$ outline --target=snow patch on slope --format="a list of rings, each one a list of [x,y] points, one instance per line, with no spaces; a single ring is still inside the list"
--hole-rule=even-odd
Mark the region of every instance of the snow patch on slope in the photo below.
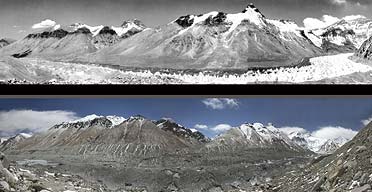
[[[92,36],[97,36],[99,33],[104,27],[103,25],[95,26],[91,26],[84,24],[78,23],[76,23],[70,26],[73,27],[75,31],[79,29],[80,28],[84,28],[84,27],[90,30],[90,32],[94,35]]]

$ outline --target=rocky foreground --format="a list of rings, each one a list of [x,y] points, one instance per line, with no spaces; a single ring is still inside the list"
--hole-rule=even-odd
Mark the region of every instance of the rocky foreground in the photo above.
[[[11,191],[18,192],[88,192],[92,192],[107,191],[106,187],[102,184],[95,183],[89,182],[80,177],[67,174],[57,173],[53,173],[53,166],[48,166],[41,168],[36,169],[27,165],[22,168],[18,165],[13,162],[9,161],[7,157],[2,153],[0,153],[0,192],[7,192]]]

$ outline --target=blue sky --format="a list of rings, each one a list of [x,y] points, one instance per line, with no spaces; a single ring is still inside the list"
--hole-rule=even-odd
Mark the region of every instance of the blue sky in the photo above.
[[[24,123],[20,120],[19,125],[13,125],[19,122],[13,119],[22,119],[29,121],[33,121],[38,118],[46,118],[34,123],[36,127],[30,130],[37,130],[38,124],[47,124],[48,127],[53,124],[59,121],[81,117],[92,114],[103,115],[116,115],[125,117],[140,114],[150,119],[159,119],[163,117],[168,117],[189,128],[194,128],[196,124],[205,125],[211,128],[223,124],[227,124],[231,126],[237,126],[247,122],[252,123],[259,122],[264,124],[271,123],[276,127],[299,127],[304,128],[309,131],[315,131],[322,127],[331,126],[338,126],[358,130],[363,127],[362,120],[369,119],[372,115],[372,98],[289,98],[267,97],[265,98],[244,98],[208,100],[205,98],[199,98],[177,99],[173,98],[155,99],[146,98],[140,99],[77,99],[0,99],[0,133],[10,132],[14,133],[29,129],[28,125]],[[219,133],[210,129],[203,129],[202,132],[209,136],[213,136]],[[30,112],[44,112],[37,115],[30,115]],[[47,116],[53,112],[54,116]]]

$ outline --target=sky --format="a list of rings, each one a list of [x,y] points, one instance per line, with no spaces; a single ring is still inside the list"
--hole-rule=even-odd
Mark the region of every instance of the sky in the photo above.
[[[0,0],[0,38],[4,37],[18,39],[22,38],[32,31],[32,26],[42,21],[49,19],[61,25],[69,25],[73,23],[79,22],[91,25],[97,25],[118,26],[122,24],[124,20],[136,18],[140,20],[149,27],[154,27],[167,24],[182,15],[206,13],[212,11],[221,11],[229,13],[235,13],[240,12],[250,3],[254,3],[267,18],[290,19],[295,21],[301,26],[304,19],[309,17],[314,18],[320,18],[324,15],[329,15],[337,17],[360,14],[372,19],[372,0],[247,0],[152,0],[10,0]]]
[[[259,123],[266,124],[271,123],[278,128],[301,128],[314,133],[320,130],[325,134],[346,134],[360,130],[366,124],[372,120],[372,98],[292,98],[263,97],[259,98],[166,98],[158,99],[152,98],[98,99],[0,99],[0,136],[10,136],[21,132],[30,133],[42,132],[59,123],[70,121],[93,114],[106,116],[115,115],[127,118],[138,114],[152,120],[157,120],[164,117],[171,118],[178,123],[188,128],[193,128],[197,129],[209,137],[213,137],[231,128],[246,123]]]

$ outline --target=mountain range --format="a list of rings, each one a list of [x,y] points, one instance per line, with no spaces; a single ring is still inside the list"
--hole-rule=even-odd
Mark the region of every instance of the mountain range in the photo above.
[[[65,58],[73,58],[87,53],[91,53],[108,46],[110,46],[143,30],[146,28],[139,20],[129,20],[128,21],[124,21],[122,25],[118,27],[111,26],[111,27],[100,25],[102,26],[91,26],[84,24],[77,23],[67,26],[61,26],[58,28],[49,28],[39,32],[30,34],[23,39],[17,41],[7,46],[0,50],[0,55],[11,55],[18,58],[29,56],[49,58],[49,59],[58,60]]]
[[[182,16],[167,24],[156,28],[148,28],[137,19],[125,21],[120,27],[102,25],[94,26],[78,23],[66,26],[61,26],[45,29],[39,32],[27,35],[24,39],[19,40],[0,49],[0,55],[20,58],[25,57],[37,57],[57,61],[66,61],[80,63],[90,63],[116,65],[129,68],[161,68],[184,69],[237,69],[266,68],[303,65],[304,59],[323,55],[353,52],[359,49],[367,50],[365,42],[371,34],[371,20],[361,16],[348,16],[333,24],[324,28],[316,29],[309,29],[298,26],[294,21],[279,19],[269,19],[256,8],[253,4],[249,4],[242,12],[233,14],[215,11],[198,15],[188,15]]]
[[[105,153],[109,152],[114,157],[120,157],[128,152],[138,155],[153,154],[161,152],[167,152],[182,151],[187,152],[192,151],[215,152],[219,153],[260,148],[264,149],[268,148],[272,149],[287,150],[296,153],[309,153],[313,152],[323,154],[330,154],[349,141],[345,138],[325,139],[317,138],[306,132],[293,131],[289,132],[276,128],[270,124],[266,126],[260,123],[246,123],[231,129],[213,138],[208,138],[202,133],[195,129],[189,129],[177,123],[173,120],[169,118],[163,118],[159,120],[150,120],[140,115],[138,115],[127,118],[116,116],[106,116],[90,115],[77,120],[56,125],[44,132],[31,136],[27,134],[20,134],[12,137],[0,144],[0,150],[3,151],[25,150],[32,151],[54,150],[67,152],[71,154]]]

